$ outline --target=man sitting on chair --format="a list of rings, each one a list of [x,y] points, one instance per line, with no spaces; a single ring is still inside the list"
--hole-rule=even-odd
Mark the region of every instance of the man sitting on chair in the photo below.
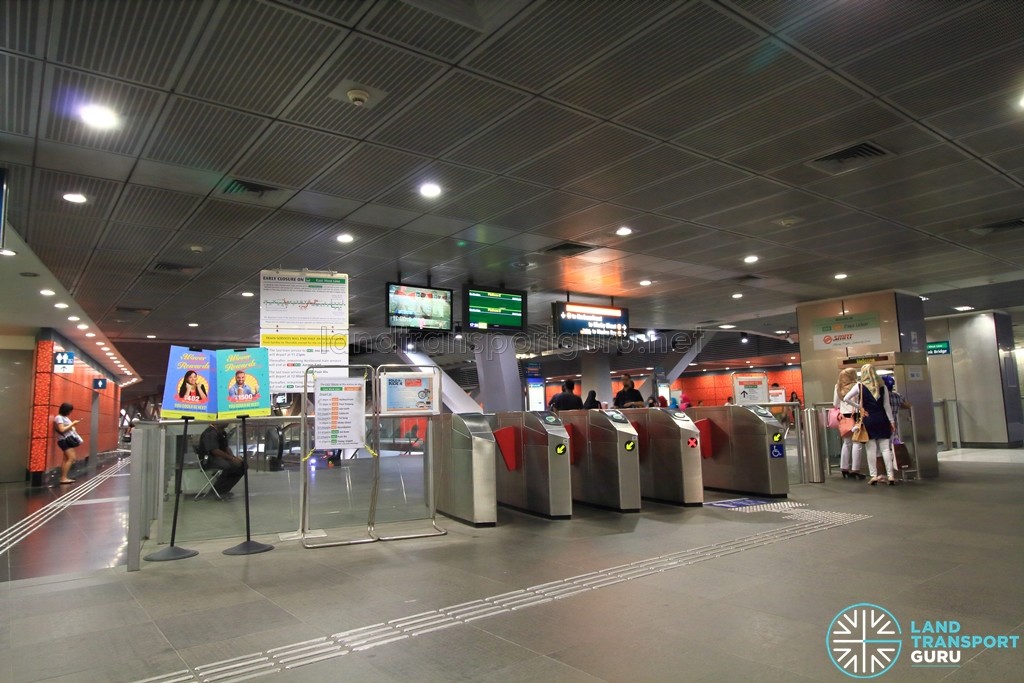
[[[198,455],[204,459],[204,469],[220,470],[220,474],[214,482],[214,489],[221,498],[229,498],[234,495],[229,492],[244,474],[244,462],[242,458],[233,454],[229,446],[224,422],[213,422],[201,434],[196,451]]]

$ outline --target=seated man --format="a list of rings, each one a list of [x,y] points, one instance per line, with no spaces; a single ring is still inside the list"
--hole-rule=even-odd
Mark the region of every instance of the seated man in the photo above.
[[[225,430],[225,422],[213,422],[201,434],[196,450],[197,455],[204,459],[203,468],[209,470],[220,470],[221,474],[214,482],[214,489],[221,498],[230,498],[234,495],[230,491],[244,474],[244,462],[242,458],[233,454],[228,444],[228,437]]]

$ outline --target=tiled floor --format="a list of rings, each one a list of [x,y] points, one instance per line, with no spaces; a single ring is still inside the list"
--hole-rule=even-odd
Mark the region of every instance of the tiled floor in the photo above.
[[[868,601],[888,609],[904,627],[904,652],[882,681],[1017,681],[1024,666],[1023,650],[965,650],[958,668],[913,668],[909,624],[941,619],[959,621],[965,634],[1024,634],[1024,450],[1007,451],[957,451],[941,455],[941,478],[888,487],[832,478],[826,484],[795,487],[789,500],[805,505],[787,513],[646,505],[640,514],[624,515],[577,506],[572,521],[550,521],[501,510],[497,528],[475,529],[446,520],[446,537],[311,550],[270,538],[274,551],[244,558],[220,553],[235,540],[191,543],[201,554],[179,562],[145,563],[138,573],[119,567],[0,583],[0,681],[135,681],[180,672],[159,681],[236,681],[257,673],[272,681],[849,681],[831,662],[824,641],[833,616],[851,604]],[[117,476],[111,477],[74,508],[75,518],[111,504],[86,500],[123,497]],[[89,522],[75,520],[84,538],[101,538],[103,512]],[[61,535],[41,531],[40,549]],[[8,526],[15,504],[8,493]]]

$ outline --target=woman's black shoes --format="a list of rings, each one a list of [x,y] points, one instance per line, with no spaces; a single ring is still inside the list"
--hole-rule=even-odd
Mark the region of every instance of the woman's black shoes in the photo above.
[[[852,476],[852,474],[849,470],[845,470],[841,469],[841,474],[844,479],[848,478],[848,477]]]

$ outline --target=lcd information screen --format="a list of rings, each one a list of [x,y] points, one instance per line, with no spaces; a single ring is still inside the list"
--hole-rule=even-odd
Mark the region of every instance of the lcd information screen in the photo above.
[[[390,327],[429,331],[452,331],[452,290],[414,286],[388,282],[386,291],[387,323]]]
[[[553,326],[556,334],[565,334],[586,336],[627,337],[629,327],[628,309],[622,308],[579,304],[568,302],[553,302]]]
[[[467,285],[463,292],[464,314],[463,319],[468,329],[480,331],[508,331],[515,332],[524,331],[526,326],[526,312],[527,296],[525,291],[473,287]]]

